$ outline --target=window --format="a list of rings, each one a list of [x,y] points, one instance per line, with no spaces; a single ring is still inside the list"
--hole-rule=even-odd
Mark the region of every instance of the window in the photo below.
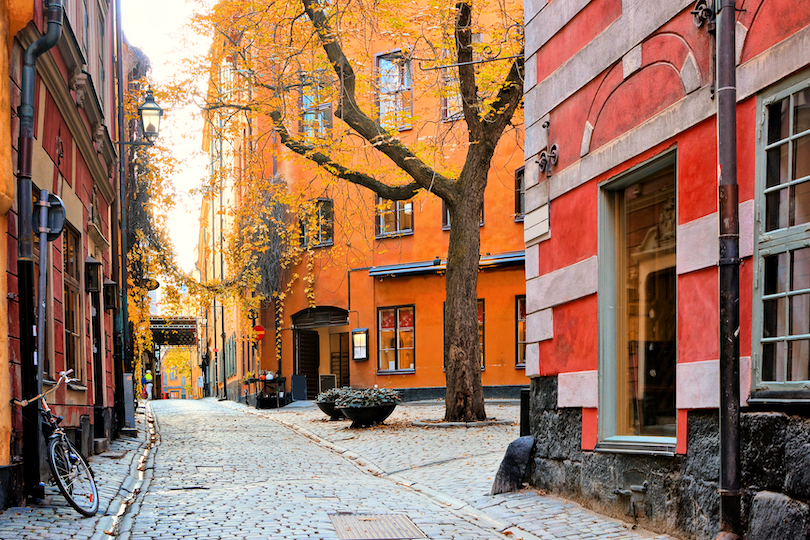
[[[172,367],[169,372],[169,379],[172,380],[172,381],[177,379],[177,375],[176,370],[174,367]]]
[[[105,61],[104,63],[106,49],[105,32],[105,26],[106,22],[103,14],[99,12],[98,16],[99,34],[99,44],[97,52],[99,79],[100,98],[103,105],[106,95],[106,80]]]
[[[523,221],[525,214],[525,171],[524,167],[520,167],[515,172],[515,221]]]
[[[451,221],[449,209],[444,201],[442,201],[442,230],[450,230],[451,226]],[[479,226],[484,226],[484,219],[483,204],[479,216]]]
[[[314,247],[333,246],[334,236],[333,201],[325,198],[313,200],[314,207],[302,221],[302,241],[304,246]]]
[[[413,371],[415,367],[415,352],[414,345],[415,323],[415,306],[403,306],[399,307],[382,308],[378,310],[379,332],[378,340],[379,348],[379,360],[378,371]]]
[[[375,233],[377,237],[393,236],[403,234],[413,233],[413,205],[412,201],[394,201],[386,200],[376,197]]]
[[[403,130],[411,128],[412,106],[413,93],[410,61],[404,58],[400,51],[388,54],[377,56],[379,117],[380,124],[383,128]]]
[[[67,225],[63,232],[62,245],[63,254],[64,312],[64,353],[66,370],[74,369],[74,377],[81,379],[81,347],[80,343],[81,323],[81,303],[79,291],[81,260],[81,245],[79,233]]]
[[[810,91],[805,80],[784,88],[759,102],[760,112],[765,120],[765,137],[759,141],[757,190],[758,226],[756,241],[755,290],[755,385],[757,390],[804,390],[810,380],[810,248],[806,247],[806,231],[810,218]]]
[[[656,444],[665,453],[673,453],[676,431],[675,388],[677,307],[676,302],[675,168],[673,152],[649,165],[604,185],[600,229],[600,270],[604,259],[606,271],[600,272],[599,292],[601,331],[599,376],[600,438],[606,441],[606,448],[617,442],[608,438],[618,436],[621,441],[616,451],[631,446]]]
[[[525,367],[526,351],[526,295],[516,296],[516,367]]]
[[[457,68],[444,68],[440,70],[441,72],[441,112],[443,121],[453,121],[462,118],[463,114],[462,105],[462,99],[459,88],[459,83],[457,75]],[[445,50],[443,55],[447,58],[452,57],[449,50]]]
[[[301,120],[300,133],[306,137],[323,139],[327,136],[332,127],[332,104],[328,100],[325,86],[319,83],[303,86],[301,97]]]

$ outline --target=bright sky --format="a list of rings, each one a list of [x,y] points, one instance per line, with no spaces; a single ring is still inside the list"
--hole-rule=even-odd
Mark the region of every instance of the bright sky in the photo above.
[[[152,67],[151,79],[158,85],[169,81],[178,70],[178,63],[189,55],[189,50],[203,55],[210,45],[210,39],[192,35],[186,26],[193,9],[193,5],[185,0],[122,0],[122,24],[125,37],[130,44],[139,48],[149,57]],[[189,107],[183,110],[168,110],[167,104],[158,103],[166,110],[160,129],[160,143],[171,148],[174,156],[183,161],[178,172],[171,180],[177,192],[176,208],[169,218],[169,226],[172,239],[181,267],[189,273],[195,265],[194,250],[197,240],[200,196],[191,197],[190,190],[199,187],[201,179],[207,175],[207,160],[201,151],[203,122],[196,107]]]

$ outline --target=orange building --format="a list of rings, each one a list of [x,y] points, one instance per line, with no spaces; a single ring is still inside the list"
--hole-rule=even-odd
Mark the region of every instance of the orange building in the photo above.
[[[268,332],[260,343],[261,363],[256,367],[285,377],[285,389],[297,398],[313,399],[324,388],[333,386],[384,387],[404,390],[406,399],[444,396],[443,329],[446,261],[451,224],[441,199],[423,191],[408,201],[382,201],[373,192],[337,179],[313,165],[303,162],[279,144],[265,150],[266,175],[285,182],[289,191],[308,203],[309,218],[302,218],[299,239],[304,250],[299,262],[288,270],[292,283],[279,304],[265,302],[257,320]],[[515,119],[520,125],[502,139],[491,164],[481,218],[480,270],[477,285],[482,377],[486,395],[517,395],[517,389],[529,384],[524,372],[525,346],[525,277],[524,272],[522,119]],[[464,159],[467,137],[458,94],[434,91],[437,77],[447,83],[447,76],[427,70],[407,55],[407,44],[373,39],[359,56],[352,46],[358,65],[369,66],[369,81],[357,82],[373,88],[376,111],[370,111],[382,126],[394,130],[405,144],[418,145],[428,127],[446,134],[437,149],[447,163],[460,166]],[[245,130],[223,129],[220,120],[211,119],[209,133],[218,133],[207,142],[214,178],[221,169],[233,166],[232,180],[221,181],[221,192],[206,199],[202,212],[198,271],[218,279],[223,275],[218,253],[218,234],[228,234],[230,205],[240,204],[239,169],[241,151],[251,144],[233,137],[223,144],[215,139]],[[226,308],[218,314],[217,343],[236,343],[235,366],[229,367],[230,357],[224,354],[215,377],[227,380],[231,400],[245,392],[240,379],[251,364],[250,319]],[[346,127],[334,115],[335,100],[319,95],[320,82],[301,84],[296,137],[309,140]],[[358,170],[380,166],[374,149],[359,147],[346,164]],[[221,84],[229,78],[221,73],[241,71],[230,56],[219,71]]]

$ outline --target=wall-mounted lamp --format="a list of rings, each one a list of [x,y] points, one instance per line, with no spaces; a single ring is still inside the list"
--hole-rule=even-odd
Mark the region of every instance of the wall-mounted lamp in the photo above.
[[[352,330],[352,359],[356,361],[365,360],[369,360],[368,341],[369,333],[368,328],[357,328]]]
[[[101,292],[101,269],[102,263],[89,256],[85,259],[85,288],[86,292],[93,293]]]
[[[144,103],[138,107],[141,123],[142,131],[147,140],[151,141],[158,136],[159,132],[160,122],[163,112],[161,108],[155,101],[151,86],[147,91]]]
[[[104,310],[114,310],[119,308],[119,297],[118,284],[111,280],[105,278],[103,284],[103,290]]]

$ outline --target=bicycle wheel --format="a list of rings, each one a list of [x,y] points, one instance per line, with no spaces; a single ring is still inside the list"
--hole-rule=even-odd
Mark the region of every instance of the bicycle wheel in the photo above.
[[[48,450],[49,464],[55,481],[60,491],[71,506],[82,515],[89,517],[97,514],[99,504],[97,488],[91,471],[85,460],[74,446],[63,437],[50,438]]]

